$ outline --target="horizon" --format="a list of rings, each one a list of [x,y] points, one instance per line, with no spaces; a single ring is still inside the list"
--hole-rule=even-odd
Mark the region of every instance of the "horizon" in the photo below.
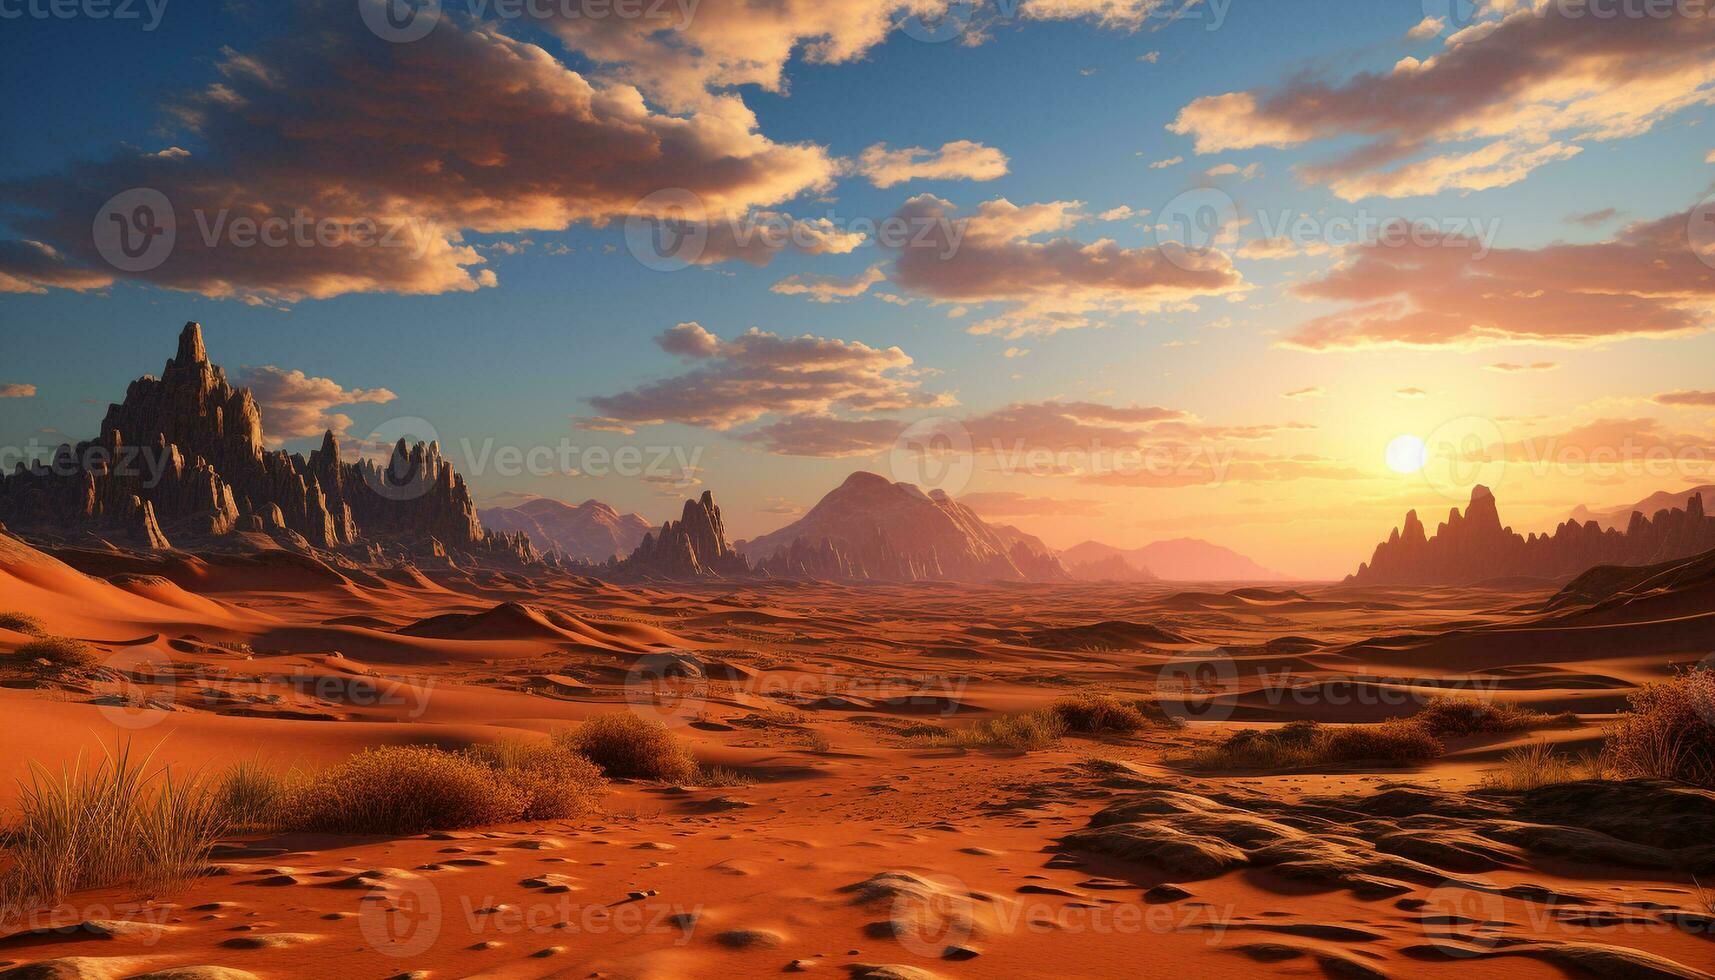
[[[855,1],[745,19],[713,0],[677,9],[704,56],[693,59],[627,21],[602,28],[448,4],[420,38],[387,37],[364,0],[269,13],[243,2],[195,19],[168,7],[153,21],[29,18],[5,33],[7,82],[43,93],[8,110],[7,128],[40,134],[0,153],[0,317],[13,331],[0,385],[0,438],[7,464],[95,434],[104,406],[158,362],[178,323],[203,321],[233,382],[256,389],[273,447],[308,452],[326,428],[359,443],[411,426],[434,432],[485,508],[510,493],[602,502],[660,524],[694,491],[713,489],[736,539],[778,530],[858,468],[949,492],[991,522],[1016,525],[1059,549],[1092,539],[1127,549],[1178,536],[1210,541],[1296,580],[1342,579],[1413,509],[1432,526],[1483,482],[1520,533],[1551,531],[1582,505],[1600,512],[1715,481],[1715,342],[1708,330],[1715,283],[1715,61],[1708,20],[1679,13],[1596,22],[1556,3],[1481,7],[1463,19],[1450,3],[1182,6],[1150,0],[965,8],[949,19],[869,17]],[[166,254],[128,258],[117,236],[156,199],[176,220]],[[1531,52],[1506,62],[1504,91],[1467,81],[1491,49]],[[629,169],[632,132],[671,143],[673,158]],[[501,472],[501,451],[544,454],[554,465]],[[661,465],[624,476],[612,454],[635,451]],[[402,248],[362,241],[364,223],[397,232]],[[398,125],[371,126],[383,85]]]

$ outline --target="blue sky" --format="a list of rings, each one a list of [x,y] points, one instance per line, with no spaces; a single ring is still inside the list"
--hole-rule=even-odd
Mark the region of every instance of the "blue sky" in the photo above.
[[[916,177],[883,188],[845,164],[818,185],[781,189],[783,166],[752,177],[750,208],[842,224],[892,215],[918,194],[944,199],[967,218],[988,203],[1078,202],[1082,216],[995,246],[1027,278],[1050,252],[1017,245],[1111,240],[1121,260],[1142,264],[1172,232],[1154,227],[1181,192],[1206,186],[1230,197],[1240,222],[1215,243],[1223,271],[1243,288],[1163,287],[1159,258],[1122,284],[1086,285],[1102,265],[1085,254],[1024,298],[1003,286],[976,300],[951,266],[907,283],[877,246],[651,271],[627,250],[620,190],[562,220],[515,213],[484,223],[472,201],[441,189],[414,202],[480,255],[495,284],[469,290],[428,288],[396,268],[337,296],[275,278],[117,276],[99,285],[17,277],[0,296],[0,385],[33,386],[34,396],[0,399],[0,446],[89,437],[130,378],[159,370],[183,321],[202,321],[213,357],[233,374],[270,365],[349,390],[387,389],[393,400],[324,405],[356,440],[396,417],[426,418],[447,444],[669,446],[697,455],[696,480],[470,472],[480,498],[511,492],[603,499],[659,521],[692,489],[712,488],[739,535],[769,532],[857,467],[890,472],[892,439],[855,423],[904,424],[927,415],[960,419],[973,432],[1067,448],[1066,433],[1148,445],[1194,439],[1245,465],[1208,479],[1125,479],[1084,471],[1013,473],[984,458],[958,490],[1060,546],[1094,535],[1124,546],[1192,533],[1236,548],[1288,573],[1330,576],[1353,566],[1409,505],[1437,512],[1467,488],[1386,469],[1382,449],[1402,433],[1428,437],[1459,418],[1491,419],[1502,443],[1576,436],[1601,420],[1635,423],[1617,442],[1669,445],[1674,462],[1662,468],[1512,470],[1502,475],[1502,515],[1534,531],[1583,502],[1619,503],[1701,479],[1697,453],[1715,439],[1707,406],[1657,402],[1658,394],[1707,388],[1709,284],[1694,273],[1669,298],[1624,276],[1597,289],[1641,297],[1621,316],[1573,328],[1522,303],[1441,311],[1485,326],[1406,344],[1342,318],[1307,346],[1304,325],[1367,303],[1294,291],[1359,258],[1362,242],[1282,259],[1246,260],[1239,249],[1275,216],[1400,218],[1495,229],[1510,292],[1545,297],[1577,285],[1560,276],[1562,245],[1617,249],[1612,267],[1649,262],[1623,243],[1628,225],[1688,213],[1712,188],[1710,98],[1666,104],[1675,85],[1708,96],[1710,26],[1559,24],[1554,13],[1490,13],[1487,21],[1544,47],[1532,83],[1585,85],[1573,98],[1496,100],[1465,111],[1433,62],[1423,71],[1424,130],[1412,129],[1408,96],[1365,116],[1347,82],[1360,71],[1398,74],[1401,58],[1449,61],[1461,53],[1423,23],[1435,2],[1234,2],[1222,21],[1121,15],[1154,8],[1150,0],[1071,0],[1058,11],[988,25],[981,43],[924,43],[896,30],[856,43],[861,54],[824,64],[809,37],[794,40],[775,85],[726,86],[691,71],[693,98],[662,58],[614,59],[606,43],[548,25],[445,17],[433,36],[488,30],[532,46],[605,91],[635,83],[657,126],[748,108],[751,134],[774,147],[816,146],[827,159],[855,161],[872,145],[926,150],[965,140],[1005,155],[1005,174],[994,179]],[[236,51],[287,75],[316,31],[358,37],[350,51],[386,56],[345,1],[282,20],[249,3],[196,7],[173,0],[154,32],[133,23],[20,18],[4,27],[0,239],[44,241],[75,264],[83,224],[79,193],[127,189],[137,156],[178,146],[244,193],[279,194],[286,178],[252,170],[264,147],[291,159],[293,176],[313,180],[326,157],[263,141],[257,113],[291,118],[348,124],[364,94],[285,90],[233,68]],[[663,331],[689,321],[728,344],[748,329],[903,351],[909,367],[868,367],[841,385],[885,384],[891,401],[758,402],[714,425],[696,411],[630,420],[630,434],[589,428],[590,398],[640,391],[659,379],[750,381],[758,353],[733,345],[691,358],[662,348]],[[1342,198],[1339,182],[1502,144],[1501,161],[1557,146],[1561,155],[1494,186],[1455,167],[1450,186]],[[400,188],[334,167],[326,185],[414,193],[404,172],[437,147],[351,125],[326,142],[344,153],[400,164]],[[1608,105],[1586,76],[1650,30],[1682,52]],[[787,276],[858,277],[878,265],[887,278],[842,303],[770,291]],[[219,82],[246,93],[246,105],[198,129],[166,108]],[[829,425],[847,443],[814,452],[743,434],[795,417]],[[1066,405],[1168,408],[1186,428],[1175,435]],[[1329,175],[1314,170],[1378,139],[1411,143],[1385,163]],[[1050,406],[1056,427],[1002,431],[997,412],[1010,405]],[[1348,104],[1319,122],[1302,110],[1309,79]],[[1605,29],[1578,62],[1554,61],[1554,45]],[[684,180],[703,180],[733,150],[682,162]],[[590,170],[589,183],[633,186],[619,167]],[[1248,116],[1207,98],[1258,92]],[[704,0],[697,30],[722,29],[717,0]],[[481,106],[482,71],[451,96]],[[579,166],[566,161],[549,190],[578,185]],[[1653,317],[1678,324],[1669,337],[1637,325]],[[378,59],[371,80],[413,68]],[[1552,370],[1499,371],[1494,364],[1551,364]],[[86,185],[74,193],[51,179],[76,173]],[[1070,330],[1043,327],[1062,315],[1086,321]],[[1423,308],[1435,290],[1389,302]],[[377,86],[371,111],[386,113],[389,93]],[[508,176],[510,190],[536,186],[529,174]],[[1457,46],[1472,51],[1492,38],[1470,34]],[[1614,216],[1581,224],[1567,218],[1607,210]],[[546,153],[533,172],[563,166]],[[486,125],[479,110],[460,139]]]

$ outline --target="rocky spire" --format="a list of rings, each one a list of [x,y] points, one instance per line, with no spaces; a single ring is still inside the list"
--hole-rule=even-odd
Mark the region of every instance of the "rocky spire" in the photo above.
[[[193,366],[208,362],[208,355],[203,339],[200,324],[193,321],[186,324],[179,337],[178,348],[174,363],[186,367]]]

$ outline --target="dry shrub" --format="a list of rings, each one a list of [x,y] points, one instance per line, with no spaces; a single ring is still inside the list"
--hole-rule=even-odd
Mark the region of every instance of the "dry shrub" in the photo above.
[[[698,781],[698,766],[688,747],[663,724],[645,720],[626,711],[593,716],[575,728],[555,732],[555,744],[583,755],[609,776],[683,783]]]
[[[135,758],[127,742],[108,753],[94,769],[85,771],[81,760],[56,775],[33,765],[30,782],[21,787],[17,816],[8,836],[9,865],[0,877],[0,920],[62,902],[68,895],[81,890],[126,885],[145,898],[167,893],[206,871],[208,855],[225,826],[216,795],[196,777],[176,780],[166,768],[148,774],[149,757]]]
[[[494,770],[508,784],[525,794],[527,799],[522,815],[525,820],[559,819],[581,815],[592,810],[606,785],[599,769],[585,757],[552,742],[509,739],[472,747],[471,758]]]
[[[1063,697],[1054,701],[1050,708],[1063,724],[1067,733],[1084,735],[1129,734],[1154,726],[1170,727],[1174,724],[1156,702],[1145,699],[1123,699],[1115,696],[1084,693]]]
[[[38,618],[27,614],[15,612],[0,612],[0,629],[41,637],[46,635],[45,624]]]
[[[1049,748],[1068,732],[1066,725],[1057,712],[1050,708],[1036,711],[999,715],[981,720],[969,726],[955,729],[937,729],[908,735],[910,744],[932,748],[998,749],[1024,751]]]
[[[528,793],[507,781],[493,768],[466,755],[428,746],[398,746],[367,749],[341,764],[309,776],[291,797],[292,827],[326,833],[400,835],[501,824],[519,820],[530,802]]]
[[[15,656],[27,662],[46,661],[52,670],[88,670],[100,665],[102,659],[91,646],[78,640],[60,637],[48,637],[26,643],[15,651]]]
[[[1529,709],[1513,703],[1484,701],[1450,696],[1438,696],[1428,700],[1411,720],[1433,735],[1440,738],[1515,733],[1549,727],[1570,727],[1579,724],[1576,715],[1570,712],[1553,715]]]
[[[1705,787],[1715,787],[1715,670],[1699,668],[1682,671],[1671,680],[1646,686],[1629,696],[1630,710],[1622,714],[1609,736],[1608,746],[1619,768],[1632,774],[1678,781]]]
[[[232,831],[246,833],[274,831],[288,826],[293,818],[293,800],[309,780],[305,775],[296,771],[286,772],[274,771],[255,761],[246,760],[233,764],[216,783],[215,792],[220,808]]]
[[[1371,762],[1403,764],[1427,761],[1440,756],[1444,750],[1440,742],[1425,729],[1407,720],[1393,720],[1374,725],[1356,725],[1328,728],[1311,721],[1296,721],[1270,732],[1247,730],[1236,732],[1219,744],[1199,749],[1188,761],[1198,769],[1243,769],[1276,770],[1340,763]]]
[[[1600,753],[1587,753],[1575,759],[1556,753],[1547,742],[1536,742],[1510,751],[1503,757],[1500,767],[1484,775],[1483,786],[1493,789],[1527,791],[1550,785],[1588,780],[1600,780],[1609,778],[1612,763],[1607,755]]]

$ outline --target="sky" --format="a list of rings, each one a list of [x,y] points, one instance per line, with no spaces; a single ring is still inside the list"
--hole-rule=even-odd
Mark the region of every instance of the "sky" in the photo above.
[[[0,70],[0,465],[94,434],[130,379],[161,370],[185,321],[202,322],[212,358],[257,394],[271,443],[304,452],[332,428],[357,452],[412,435],[438,439],[485,507],[533,496],[603,500],[658,522],[710,489],[736,538],[777,530],[858,468],[938,489],[1062,548],[1092,538],[1123,547],[1192,535],[1230,547],[1292,577],[1349,574],[1413,507],[1433,526],[1484,482],[1518,531],[1549,531],[1579,504],[1609,507],[1715,480],[1715,340],[1709,332],[1715,273],[1715,20],[1700,0],[989,0],[530,0],[331,0],[290,4],[4,0]]]

